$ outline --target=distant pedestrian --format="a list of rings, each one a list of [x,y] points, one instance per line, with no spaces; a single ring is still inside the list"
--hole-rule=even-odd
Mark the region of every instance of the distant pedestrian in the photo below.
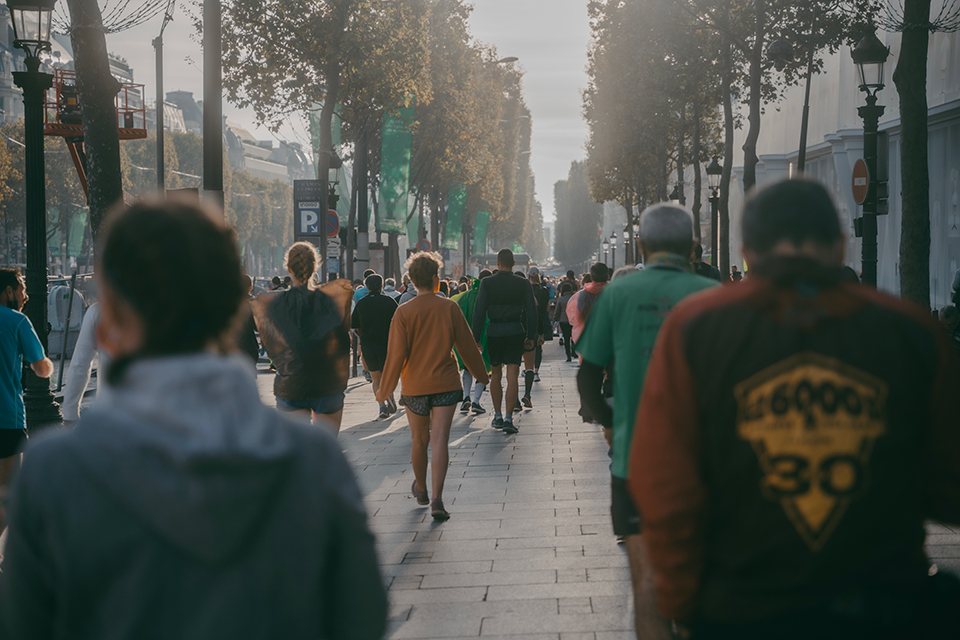
[[[49,378],[53,372],[53,363],[44,353],[43,348],[29,319],[21,311],[29,299],[24,278],[18,269],[0,268],[0,496],[4,495],[9,482],[20,461],[20,452],[27,439],[25,410],[21,380],[24,374],[23,362],[27,363],[34,374],[42,378]],[[3,505],[0,501],[0,533],[5,525]]]
[[[299,413],[328,426],[337,434],[340,430],[345,392],[349,375],[349,309],[352,292],[347,281],[334,282],[317,289],[313,288],[312,280],[317,268],[317,250],[311,243],[297,242],[287,250],[285,261],[294,286],[287,291],[260,296],[253,304],[261,342],[276,367],[274,390],[278,410]]]
[[[289,276],[285,276],[283,279],[281,289],[286,290],[288,290],[292,285],[292,278]]]
[[[624,539],[630,566],[638,640],[669,637],[668,630],[656,614],[652,590],[652,572],[643,550],[640,518],[627,489],[628,463],[636,413],[651,353],[661,324],[675,304],[688,295],[718,285],[716,281],[693,274],[690,262],[693,245],[693,218],[690,212],[679,206],[664,204],[647,208],[640,217],[641,243],[646,268],[641,272],[632,266],[620,268],[593,306],[585,330],[576,346],[584,361],[578,373],[578,386],[585,411],[603,426],[607,442],[612,444],[613,460],[611,471],[611,509],[614,533]],[[603,391],[608,384],[606,373],[612,377],[612,410]]]
[[[574,294],[573,298],[568,302],[566,312],[572,326],[572,338],[576,346],[584,330],[595,302],[607,284],[609,269],[604,263],[598,262],[591,266],[590,273],[585,275],[583,289]]]
[[[439,254],[423,252],[412,255],[405,265],[413,283],[421,294],[397,309],[390,330],[388,351],[377,399],[384,403],[402,378],[403,402],[411,430],[412,442],[411,461],[415,477],[411,492],[420,505],[430,504],[433,519],[443,521],[450,517],[443,503],[442,496],[449,460],[448,444],[452,419],[463,396],[453,351],[455,346],[476,379],[483,383],[488,382],[484,362],[461,310],[455,303],[436,294],[440,285],[439,271],[443,264]],[[427,491],[426,477],[428,445],[432,450],[432,502]]]
[[[408,273],[404,273],[403,277],[404,287],[404,292],[401,296],[398,302],[402,305],[411,300],[417,296],[417,291],[412,282]]]
[[[364,271],[362,279],[354,281],[354,290],[353,303],[355,304],[369,293],[369,289],[366,285],[366,280],[369,276],[377,274],[373,269],[368,269]]]
[[[564,281],[558,288],[558,295],[557,302],[554,314],[554,321],[558,322],[562,335],[561,342],[564,347],[566,355],[566,362],[571,362],[572,358],[575,353],[572,341],[572,326],[567,315],[567,306],[574,293],[573,284],[568,281]]]
[[[357,302],[352,315],[352,327],[359,335],[365,369],[370,373],[374,396],[378,393],[381,378],[388,351],[388,339],[392,320],[398,306],[394,299],[381,293],[382,277],[374,273],[366,277],[365,284],[369,294]],[[380,406],[379,419],[385,419],[397,411],[397,406],[391,393]]]
[[[462,375],[463,388],[465,397],[461,406],[461,414],[471,411],[476,415],[487,413],[480,403],[481,398],[486,386],[475,379],[461,357],[455,350]],[[485,269],[480,272],[479,278],[473,280],[471,289],[453,298],[460,308],[468,322],[472,321],[479,292],[481,281],[493,274]],[[478,344],[479,345],[488,376],[491,369],[486,347],[487,343],[487,335],[485,329]]]
[[[396,290],[396,285],[394,278],[388,278],[384,281],[383,294],[397,301],[398,301],[402,294]]]
[[[271,281],[271,290],[274,291],[282,289],[283,282],[279,276],[274,276]]]
[[[504,248],[497,255],[498,270],[493,276],[482,280],[472,322],[474,339],[479,343],[485,327],[487,334],[487,350],[492,370],[490,387],[495,413],[492,426],[509,434],[517,433],[518,429],[513,420],[513,413],[518,402],[520,366],[524,353],[533,350],[537,336],[538,317],[532,287],[525,277],[519,278],[511,273],[515,263],[513,251]],[[504,366],[506,370],[506,395],[504,399],[503,380]]]
[[[695,259],[693,264],[694,272],[698,275],[718,281],[718,282],[722,280],[720,271],[717,267],[708,263],[704,262],[702,258],[703,254],[703,248],[701,244],[696,244],[695,249]]]
[[[739,270],[736,265],[732,265],[731,270],[730,280],[735,283],[738,283],[742,281],[743,275]]]
[[[243,274],[242,279],[242,285],[246,290],[245,303],[241,305],[240,316],[241,322],[239,331],[236,340],[239,350],[250,358],[255,368],[259,360],[260,350],[260,345],[258,341],[256,326],[251,307],[253,283],[249,276]]]
[[[530,278],[537,304],[539,335],[538,343],[536,348],[534,368],[534,382],[540,383],[539,370],[542,362],[543,354],[543,345],[547,342],[553,341],[553,326],[549,316],[550,296],[550,290],[542,281],[541,275],[537,272],[532,274]]]
[[[64,381],[63,400],[60,405],[65,427],[75,427],[80,417],[82,403],[96,363],[97,372],[96,401],[102,401],[109,393],[109,385],[106,379],[106,373],[109,368],[110,358],[101,347],[96,335],[100,314],[100,305],[96,301],[85,312],[67,373]]]
[[[138,204],[115,216],[101,232],[97,266],[101,311],[98,333],[111,356],[111,400],[85,411],[76,429],[39,439],[28,447],[10,502],[10,526],[0,580],[0,636],[12,640],[135,638],[381,638],[386,626],[387,601],[359,487],[336,441],[328,434],[285,418],[261,402],[253,372],[240,356],[226,354],[233,320],[245,299],[235,235],[221,220],[184,204]],[[195,273],[203,273],[216,287],[182,287]]]
[[[677,622],[679,632],[700,639],[936,639],[956,636],[960,581],[943,569],[933,570],[924,550],[927,520],[960,525],[960,361],[942,330],[925,310],[862,285],[841,282],[846,241],[836,209],[824,185],[797,178],[771,184],[754,192],[742,214],[743,254],[752,276],[736,287],[720,287],[682,301],[664,321],[649,367],[634,428],[628,483],[643,519],[644,540],[656,573],[660,612]]]

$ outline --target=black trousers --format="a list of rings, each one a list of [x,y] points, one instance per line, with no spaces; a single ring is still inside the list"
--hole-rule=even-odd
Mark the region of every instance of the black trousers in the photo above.
[[[572,324],[561,322],[560,327],[563,337],[566,354],[568,358],[572,358],[575,354],[572,342]]]

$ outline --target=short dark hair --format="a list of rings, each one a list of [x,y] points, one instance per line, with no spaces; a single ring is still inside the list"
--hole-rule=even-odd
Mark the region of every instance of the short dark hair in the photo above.
[[[0,292],[5,291],[7,287],[12,287],[14,291],[18,291],[22,283],[22,276],[19,268],[0,268]]]
[[[827,190],[821,183],[805,178],[793,178],[779,181],[756,190],[748,199],[744,207],[742,230],[744,248],[759,254],[767,252],[780,242],[787,241],[798,247],[809,241],[830,247],[842,239],[842,234],[837,210]]]
[[[283,283],[279,276],[274,276],[271,281],[274,286],[277,286]]]
[[[575,280],[576,279],[576,275],[574,271],[572,270],[568,270],[566,274],[566,277],[571,280]]]
[[[364,271],[363,275],[364,279],[365,279],[371,275],[377,274],[376,273],[376,271],[372,269],[368,269]]]
[[[509,249],[503,249],[498,252],[497,257],[497,264],[510,269],[514,266],[515,260],[513,252]]]
[[[609,275],[609,270],[606,264],[600,262],[596,262],[590,268],[591,281],[599,283],[607,282]]]
[[[695,252],[695,255],[697,260],[701,260],[703,255],[703,246],[700,244],[696,244],[694,248]]]
[[[585,284],[591,283],[593,281],[591,275],[589,273],[582,275],[582,283]]]
[[[381,293],[384,282],[382,276],[375,273],[369,275],[365,277],[364,283],[370,293]]]
[[[481,279],[481,280],[485,278],[493,275],[492,271],[491,271],[487,269],[484,269],[480,271],[479,275],[479,279]]]

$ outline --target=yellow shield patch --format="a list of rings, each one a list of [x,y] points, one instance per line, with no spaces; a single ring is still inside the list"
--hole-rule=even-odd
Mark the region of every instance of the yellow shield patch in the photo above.
[[[805,352],[791,357],[765,370],[736,386],[734,390],[738,405],[737,432],[740,437],[750,442],[758,457],[762,474],[761,487],[764,497],[779,502],[805,542],[814,551],[819,551],[841,520],[849,504],[863,492],[869,482],[868,465],[874,442],[886,432],[886,409],[888,386],[882,380],[839,361],[816,353]]]

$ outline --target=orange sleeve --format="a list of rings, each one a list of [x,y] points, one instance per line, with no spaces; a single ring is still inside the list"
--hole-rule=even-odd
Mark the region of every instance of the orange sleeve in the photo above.
[[[671,314],[661,329],[647,373],[636,420],[628,472],[628,484],[641,515],[643,537],[655,572],[661,613],[669,619],[688,620],[694,615],[703,565],[706,489],[700,476],[700,446],[694,382],[684,350],[680,317]]]
[[[454,331],[454,343],[460,356],[466,367],[478,382],[485,385],[489,383],[489,377],[485,363],[475,341],[473,332],[459,306],[454,305],[451,315]]]
[[[393,317],[389,330],[387,355],[382,374],[377,398],[378,402],[382,402],[392,394],[399,383],[402,370],[405,366],[409,355],[408,351],[409,339],[407,328],[404,319],[406,314],[398,310]]]

